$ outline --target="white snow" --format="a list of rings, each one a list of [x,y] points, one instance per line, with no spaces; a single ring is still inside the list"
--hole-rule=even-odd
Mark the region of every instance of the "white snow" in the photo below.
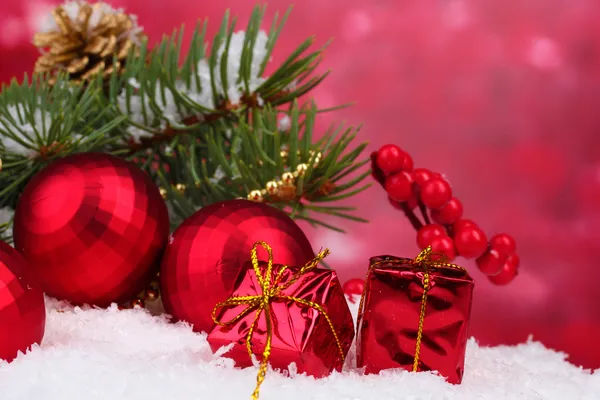
[[[131,95],[128,101],[125,90],[117,98],[117,105],[123,114],[128,114],[133,122],[153,129],[164,130],[168,122],[174,125],[181,124],[184,119],[191,115],[182,115],[177,108],[175,98],[170,89],[164,88],[164,99],[161,93],[161,87],[158,82],[153,92],[148,92],[161,111],[160,120],[157,127],[157,117],[150,106],[150,101],[148,97],[143,98],[139,95]],[[214,69],[214,77],[217,94],[224,96],[226,93],[231,105],[238,105],[245,90],[244,82],[241,80],[239,71],[246,32],[239,31],[232,34],[227,61],[227,91],[224,90],[220,72],[220,61],[225,49],[224,43],[217,50],[218,60]],[[215,109],[214,97],[211,82],[210,67],[207,59],[201,59],[197,66],[197,74],[201,90],[196,89],[196,75],[192,75],[192,81],[189,88],[183,81],[175,81],[175,89],[203,107],[209,109]],[[268,35],[265,31],[258,31],[253,52],[248,88],[251,94],[266,80],[260,76],[260,66],[266,56]],[[152,137],[152,133],[134,126],[129,126],[126,130],[136,142],[140,142],[141,138]],[[127,83],[135,89],[140,89],[140,83],[134,79],[130,79]],[[262,104],[263,100],[257,96],[258,103]],[[146,116],[142,111],[144,107],[146,111]],[[196,116],[202,119],[202,114]]]
[[[28,113],[23,104],[8,105],[7,111],[11,118],[10,119],[0,115],[0,144],[4,147],[7,152],[19,154],[28,157],[30,157],[38,153],[33,149],[37,147],[36,140],[36,134],[46,138],[51,126],[51,116],[49,112],[38,109],[33,110],[33,120],[30,120],[27,115]],[[26,146],[8,135],[8,133],[15,134],[26,144],[34,148]]]
[[[169,324],[164,318],[151,316],[144,310],[119,311],[114,307],[106,310],[71,308],[49,299],[46,336],[41,347],[36,347],[9,364],[0,361],[0,399],[5,400],[154,400],[248,399],[254,387],[256,376],[256,368],[234,369],[232,360],[212,355],[204,334],[196,334],[185,324]],[[321,380],[303,376],[290,377],[270,370],[261,390],[262,400],[321,400],[383,400],[390,399],[423,400],[492,400],[501,399],[564,400],[600,400],[600,371],[590,373],[566,362],[564,354],[554,352],[533,341],[513,347],[480,348],[474,340],[470,340],[467,352],[466,374],[462,385],[450,385],[431,373],[411,373],[404,371],[387,371],[379,375],[364,376],[351,368]],[[356,313],[356,303],[351,306]]]

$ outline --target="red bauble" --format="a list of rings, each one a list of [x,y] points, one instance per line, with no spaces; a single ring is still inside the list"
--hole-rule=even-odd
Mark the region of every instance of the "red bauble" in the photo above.
[[[107,306],[114,302],[122,302],[130,299],[147,286],[158,267],[158,260],[169,235],[169,219],[167,209],[158,189],[147,174],[133,164],[112,155],[97,153],[81,153],[54,162],[31,179],[19,199],[14,218],[14,236],[15,246],[27,259],[32,273],[48,295],[77,304],[92,304],[98,306]]]
[[[452,190],[449,183],[441,177],[432,177],[421,186],[420,197],[423,203],[432,210],[440,208],[446,204],[452,197]]]
[[[360,295],[363,293],[364,287],[364,279],[356,278],[354,278],[347,281],[343,284],[343,290],[344,294],[349,296]]]
[[[445,229],[441,225],[435,224],[431,224],[421,227],[417,233],[417,244],[420,249],[424,249],[430,245],[434,238],[443,236],[447,236]]]
[[[253,244],[259,240],[268,243],[273,249],[274,263],[301,266],[315,256],[309,241],[296,223],[283,212],[269,205],[243,200],[234,200],[212,204],[203,208],[184,221],[174,233],[166,249],[161,269],[161,295],[166,311],[176,319],[190,322],[196,332],[209,331],[213,328],[211,313],[216,304],[226,300],[230,295],[240,271],[249,259]],[[261,251],[258,256],[260,260],[267,260],[266,253]]]
[[[0,241],[0,358],[10,362],[17,356],[18,352],[24,352],[34,344],[40,344],[44,335],[46,315],[43,292],[28,275],[29,270],[26,260],[17,251],[7,244]]]
[[[520,262],[520,260],[517,254],[511,254],[508,258],[501,269],[499,273],[495,275],[488,276],[488,278],[493,284],[498,285],[505,285],[511,282],[518,274],[518,269]]]
[[[383,173],[388,174],[399,172],[408,167],[412,168],[412,158],[398,146],[392,144],[388,144],[381,147],[376,154],[376,162],[377,166]]]
[[[463,211],[463,207],[461,202],[457,198],[453,197],[442,207],[436,210],[432,210],[431,215],[432,219],[439,224],[443,224],[447,225],[452,224],[461,218]]]
[[[385,188],[389,196],[394,200],[399,202],[403,202],[407,201],[413,197],[413,187],[412,189],[413,180],[412,176],[409,172],[401,171],[403,172],[396,173],[387,177],[385,183]]]
[[[450,262],[456,257],[456,252],[453,239],[448,236],[439,236],[432,239],[431,244],[432,252],[444,254]]]
[[[466,258],[476,258],[482,255],[487,248],[487,238],[484,232],[476,226],[467,226],[460,229],[455,232],[454,239],[457,251],[462,256]]]

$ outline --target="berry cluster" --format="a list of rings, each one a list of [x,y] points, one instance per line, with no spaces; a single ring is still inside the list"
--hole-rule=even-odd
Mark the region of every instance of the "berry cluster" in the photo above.
[[[463,206],[460,200],[453,196],[451,184],[440,174],[423,168],[415,168],[411,156],[396,145],[389,144],[382,147],[371,155],[373,177],[386,189],[390,203],[403,212],[417,231],[417,244],[422,249],[431,246],[433,251],[443,254],[451,261],[458,255],[467,258],[476,259],[477,266],[494,284],[503,285],[512,281],[518,273],[519,260],[514,239],[507,234],[496,234],[489,239],[480,227],[469,219],[463,219]],[[414,212],[418,208],[424,221],[420,220]]]

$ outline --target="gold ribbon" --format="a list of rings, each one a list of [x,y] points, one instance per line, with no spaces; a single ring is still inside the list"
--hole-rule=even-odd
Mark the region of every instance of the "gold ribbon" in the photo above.
[[[412,371],[417,373],[420,356],[421,345],[423,333],[427,301],[428,292],[431,287],[430,280],[430,269],[435,268],[451,268],[459,270],[466,273],[466,271],[463,267],[449,263],[447,257],[441,253],[433,252],[430,245],[414,259],[400,258],[388,258],[380,260],[370,265],[369,270],[365,279],[364,287],[359,306],[359,310],[358,321],[361,322],[363,314],[364,301],[370,276],[374,268],[382,264],[388,264],[392,262],[405,264],[409,264],[423,268],[423,295],[422,293],[415,352]],[[439,256],[440,260],[432,260],[432,256]]]
[[[252,357],[252,339],[261,314],[265,313],[267,337],[258,373],[256,387],[250,399],[255,400],[259,399],[259,389],[265,378],[272,347],[273,323],[270,310],[271,302],[293,302],[303,306],[313,308],[325,318],[335,339],[341,358],[345,359],[344,352],[339,337],[329,316],[325,309],[317,303],[296,297],[286,295],[282,293],[297,281],[301,276],[317,267],[318,263],[330,253],[328,249],[321,251],[315,258],[308,262],[301,268],[284,284],[279,284],[284,272],[288,269],[287,265],[282,266],[272,282],[273,258],[272,249],[266,242],[258,241],[253,246],[251,253],[251,260],[253,268],[260,285],[262,293],[258,295],[232,297],[225,301],[217,304],[212,311],[212,319],[217,325],[224,326],[234,325],[251,312],[256,310],[254,319],[246,337],[246,348],[251,359]],[[223,322],[217,316],[219,310],[236,307],[240,305],[248,306],[236,316],[229,320]],[[262,276],[257,255],[257,249],[261,245],[268,253],[267,269]]]

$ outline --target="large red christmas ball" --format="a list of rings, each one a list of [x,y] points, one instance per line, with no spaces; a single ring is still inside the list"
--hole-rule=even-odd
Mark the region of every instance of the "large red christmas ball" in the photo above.
[[[24,352],[34,344],[40,344],[44,334],[46,315],[44,297],[42,291],[28,275],[29,270],[26,260],[17,251],[7,244],[0,240],[0,358],[10,362],[17,356],[18,352]]]
[[[170,225],[166,205],[157,187],[147,174],[133,164],[115,156],[99,153],[81,153],[54,162],[33,177],[24,190],[18,202],[14,218],[14,238],[15,246],[29,262],[30,268],[48,295],[77,304],[91,304],[103,307],[130,299],[147,285],[159,266],[159,258],[168,238]]]
[[[176,319],[190,322],[196,332],[209,331],[213,325],[211,313],[216,304],[227,299],[230,295],[239,272],[249,259],[253,244],[259,240],[267,242],[272,248],[275,263],[299,266],[304,264],[315,256],[308,240],[296,223],[283,212],[268,205],[244,200],[233,200],[213,204],[203,208],[184,221],[173,234],[166,249],[161,268],[161,293],[165,310]],[[259,252],[259,259],[267,261],[267,257],[265,252]]]

